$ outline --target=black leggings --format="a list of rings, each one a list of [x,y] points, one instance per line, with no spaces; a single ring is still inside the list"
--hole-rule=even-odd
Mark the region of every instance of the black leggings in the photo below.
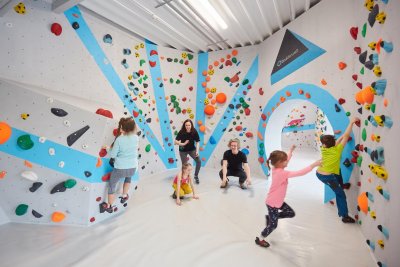
[[[267,204],[269,218],[268,223],[268,224],[261,234],[263,237],[267,237],[270,233],[276,229],[278,224],[278,219],[287,218],[291,218],[295,216],[295,212],[294,211],[287,203],[283,202],[282,206],[280,208],[272,207],[268,205]],[[281,212],[278,211],[281,210]]]

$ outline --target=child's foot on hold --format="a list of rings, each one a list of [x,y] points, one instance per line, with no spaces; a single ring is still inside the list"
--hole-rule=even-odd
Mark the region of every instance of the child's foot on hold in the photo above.
[[[106,210],[108,213],[112,213],[113,211],[113,207],[107,203],[105,202],[104,202],[100,204],[100,213],[104,213]]]
[[[126,202],[127,202],[128,198],[129,200],[129,196],[127,193],[125,197],[124,196],[120,197],[120,203],[123,204]]]
[[[199,184],[199,180],[198,176],[195,176],[194,179],[196,184]]]
[[[270,246],[270,244],[266,241],[264,239],[260,240],[259,237],[256,237],[255,242],[256,244],[262,247],[265,247],[266,248]]]
[[[344,183],[342,187],[344,189],[349,189],[351,187],[351,183]]]
[[[345,223],[355,223],[355,220],[349,216],[347,216],[349,215],[345,216],[342,218],[342,222]]]
[[[175,199],[177,198],[175,190],[172,195],[172,198]],[[180,199],[184,199],[184,196],[180,196]]]

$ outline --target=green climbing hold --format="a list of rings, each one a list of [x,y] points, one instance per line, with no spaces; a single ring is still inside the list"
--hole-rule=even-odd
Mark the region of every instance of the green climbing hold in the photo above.
[[[179,103],[177,101],[173,101],[175,102],[171,102],[173,103],[173,107],[176,108],[180,107],[179,106]]]
[[[367,137],[367,133],[365,128],[363,128],[362,133],[362,140],[365,141],[366,141]]]
[[[346,112],[346,116],[350,117],[349,116],[352,114],[350,112]]]
[[[360,75],[361,73],[363,76],[364,72],[364,67],[362,67],[360,71]]]
[[[170,77],[169,81],[171,84],[175,81],[171,78]]]
[[[147,103],[148,101],[148,99],[142,99],[144,103]]]
[[[237,120],[240,120],[240,116],[238,114],[236,117]]]
[[[361,35],[362,33],[362,37],[364,37],[365,39],[367,28],[367,24],[366,22],[363,26],[362,31]]]
[[[225,77],[224,79],[226,82],[230,82],[230,78],[229,77]]]
[[[185,63],[184,62],[184,60],[182,59],[178,62],[181,64]]]
[[[249,83],[249,80],[248,79],[244,79],[242,83],[242,85],[245,85]]]
[[[357,164],[360,168],[361,167],[362,161],[363,160],[362,156],[359,156],[357,159]]]
[[[146,61],[143,59],[141,59],[140,62],[140,66],[143,66],[141,65],[145,64]]]
[[[368,120],[365,120],[364,123],[365,126],[368,126]]]
[[[180,84],[181,81],[178,79],[176,80],[176,84]]]
[[[243,102],[242,105],[243,108],[248,108],[249,106],[250,105],[245,102]]]
[[[263,156],[264,154],[264,149],[261,149],[258,151],[260,156]]]
[[[180,114],[181,112],[181,108],[179,107],[180,106],[176,107],[175,111],[176,109],[176,114]]]
[[[171,95],[170,98],[171,98],[171,102],[175,102],[176,100],[176,96],[175,95]]]
[[[234,57],[233,56],[232,61],[235,65],[237,63],[237,59]]]
[[[260,143],[259,146],[260,148],[264,148],[264,143]]]
[[[151,146],[149,143],[147,146],[146,144],[145,151],[148,152],[151,150]]]
[[[244,101],[244,100],[241,96],[239,99],[240,104],[241,103],[245,102]]]
[[[19,204],[21,205],[18,205],[15,211],[15,213],[17,216],[21,216],[25,214],[26,213],[28,209],[28,205],[24,204]]]
[[[32,148],[34,145],[33,141],[31,139],[30,135],[26,134],[27,135],[21,135],[17,140],[17,144],[20,148],[24,150],[28,150]]]
[[[187,54],[188,59],[191,60],[193,59],[193,55],[191,54]]]
[[[239,111],[241,115],[242,114],[243,114],[244,111],[242,109]]]
[[[147,73],[143,78],[143,79],[145,82],[148,78]]]
[[[69,189],[74,187],[76,184],[77,183],[75,179],[69,179],[65,181],[64,184],[65,188],[69,188]]]
[[[374,114],[376,109],[376,104],[372,103],[374,104],[371,104],[370,109]]]
[[[143,80],[141,77],[138,81],[140,85],[141,83],[142,85]]]
[[[178,61],[178,59],[176,57],[174,60],[174,63],[177,63]]]

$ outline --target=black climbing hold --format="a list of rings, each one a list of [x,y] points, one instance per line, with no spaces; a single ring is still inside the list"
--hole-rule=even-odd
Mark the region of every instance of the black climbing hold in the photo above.
[[[55,115],[59,117],[63,117],[69,114],[65,111],[65,110],[57,108],[51,108],[51,112]]]
[[[39,182],[34,182],[33,184],[29,189],[30,192],[34,192],[41,186],[42,186],[43,183]]]
[[[151,123],[151,118],[147,118],[146,121],[147,123]]]
[[[73,29],[77,30],[78,28],[79,30],[79,23],[77,22],[73,22],[72,25]]]
[[[341,110],[337,104],[335,104],[335,108],[336,112],[340,112]]]
[[[351,166],[351,163],[349,159],[347,157],[346,159],[343,163],[344,166],[349,167]]]
[[[67,188],[66,188],[64,184],[66,183],[64,181],[58,184],[52,189],[50,193],[53,194],[59,192],[65,192]]]
[[[84,172],[84,173],[86,177],[90,177],[92,175],[91,172],[87,171]]]
[[[84,127],[71,134],[67,137],[67,142],[68,146],[70,146],[76,142],[90,127],[88,125]]]
[[[138,186],[135,186],[135,190],[137,190]]]
[[[43,215],[34,210],[32,210],[32,215],[37,218],[41,218]]]
[[[358,111],[361,115],[363,110],[362,108],[362,107],[358,109]]]
[[[367,56],[367,51],[365,51],[359,55],[359,59],[360,63],[365,64]]]

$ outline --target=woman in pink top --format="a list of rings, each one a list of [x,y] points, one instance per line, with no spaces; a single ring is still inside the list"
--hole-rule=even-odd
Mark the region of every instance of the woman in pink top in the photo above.
[[[304,169],[296,171],[287,171],[283,168],[287,167],[288,163],[296,146],[292,146],[287,154],[282,151],[276,150],[272,152],[266,162],[269,169],[271,169],[270,164],[274,167],[272,170],[272,181],[269,192],[266,199],[266,203],[268,210],[268,215],[266,215],[266,228],[261,233],[261,237],[256,237],[255,243],[263,247],[269,247],[270,245],[265,239],[269,234],[277,228],[278,223],[278,219],[285,218],[291,218],[295,216],[294,210],[286,203],[284,201],[286,194],[288,183],[288,178],[305,175],[310,172],[313,168],[318,166],[321,164],[320,160],[313,163]]]
[[[192,165],[189,163],[184,163],[181,170],[176,176],[173,182],[173,184],[174,192],[172,196],[175,200],[176,198],[176,203],[177,205],[181,205],[181,199],[183,198],[185,194],[188,194],[193,193],[193,199],[197,199],[200,197],[196,196],[191,176],[192,169]]]

